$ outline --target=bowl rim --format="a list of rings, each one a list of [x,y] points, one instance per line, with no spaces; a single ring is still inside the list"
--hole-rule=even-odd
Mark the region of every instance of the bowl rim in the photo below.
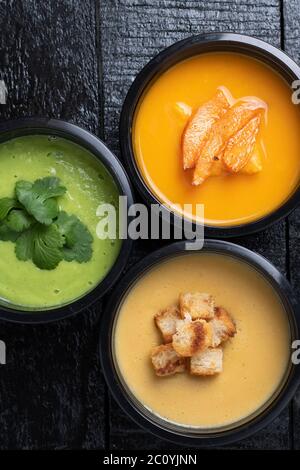
[[[126,195],[128,206],[133,203],[133,193],[130,181],[123,166],[119,160],[109,149],[102,140],[87,130],[75,124],[59,119],[40,117],[27,117],[6,121],[0,123],[0,143],[4,142],[11,139],[28,135],[54,135],[74,143],[89,151],[94,157],[100,161],[112,177],[118,188],[120,195]],[[43,309],[30,308],[24,307],[23,309],[11,308],[6,305],[0,305],[0,319],[15,323],[29,323],[34,324],[47,323],[63,319],[74,315],[89,307],[103,296],[113,285],[117,280],[126,266],[132,247],[132,241],[128,237],[123,240],[118,256],[115,261],[110,270],[102,280],[93,288],[88,292],[79,298],[63,306],[51,307]]]
[[[175,64],[185,59],[179,57],[176,61],[177,56],[190,50],[190,57],[203,53],[221,51],[219,50],[241,53],[251,56],[250,52],[255,53],[255,57],[265,63],[273,63],[273,71],[276,65],[280,71],[281,77],[285,73],[295,80],[300,79],[300,68],[293,59],[280,49],[260,39],[250,36],[235,33],[223,32],[212,32],[191,36],[174,43],[157,54],[140,70],[129,89],[123,104],[119,124],[119,139],[122,156],[126,165],[131,180],[144,200],[149,204],[159,204],[172,214],[172,220],[175,224],[178,216],[173,210],[159,200],[147,184],[139,170],[134,154],[132,143],[132,130],[135,111],[142,95],[151,81]],[[205,236],[209,238],[228,238],[252,234],[264,230],[285,217],[293,211],[300,203],[300,181],[298,186],[295,190],[278,208],[258,219],[247,223],[229,226],[216,226],[204,224]],[[200,46],[203,50],[199,51]],[[197,225],[194,219],[193,223]]]
[[[155,436],[176,444],[201,448],[232,443],[250,436],[263,428],[275,419],[293,397],[300,382],[300,365],[291,364],[289,376],[285,378],[285,382],[280,390],[268,407],[247,422],[246,417],[244,422],[237,427],[224,431],[217,431],[210,434],[198,436],[188,436],[183,433],[172,430],[166,430],[148,419],[144,413],[135,406],[133,401],[122,383],[114,364],[112,340],[115,320],[120,304],[137,280],[156,265],[177,255],[191,254],[205,252],[216,252],[233,256],[255,268],[270,281],[274,289],[279,295],[284,304],[291,327],[292,341],[299,337],[300,327],[300,310],[298,302],[291,286],[284,276],[264,257],[242,246],[226,241],[210,239],[205,241],[203,250],[187,251],[185,241],[181,241],[168,245],[153,252],[133,266],[121,280],[118,284],[108,302],[100,322],[99,345],[99,352],[102,372],[109,389],[117,403],[130,418],[138,425]]]

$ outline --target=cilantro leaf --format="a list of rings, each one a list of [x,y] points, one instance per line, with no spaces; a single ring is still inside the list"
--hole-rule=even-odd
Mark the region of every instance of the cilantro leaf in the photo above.
[[[24,210],[19,210],[13,209],[9,214],[6,219],[6,224],[9,229],[15,232],[22,232],[27,229],[34,223],[34,219]]]
[[[37,221],[43,224],[50,225],[55,217],[57,217],[59,210],[56,198],[65,194],[66,188],[60,185],[60,180],[55,177],[47,177],[42,179],[37,180],[33,183],[25,181],[18,181],[16,184],[16,194],[19,201],[24,206],[28,213],[32,215]]]
[[[60,248],[64,245],[64,240],[57,228],[53,225],[49,227],[39,226],[38,225],[35,229],[34,247],[33,254],[32,258],[37,267],[48,270],[53,269],[57,266],[62,259],[62,256]]]
[[[93,238],[87,227],[74,215],[69,215],[65,212],[59,212],[57,198],[66,193],[66,188],[60,184],[60,180],[55,177],[48,177],[37,180],[33,183],[26,181],[18,181],[15,188],[16,198],[0,198],[0,241],[15,241],[15,252],[18,259],[24,261],[31,260],[39,269],[52,270],[63,260],[69,261],[86,262],[91,259]]]
[[[67,261],[70,262],[74,260],[80,263],[87,262],[92,258],[92,248],[93,238],[87,227],[74,215],[68,215],[65,211],[60,212],[56,222],[58,229],[65,239],[65,243],[62,249],[63,258]]]
[[[22,261],[26,261],[32,259],[33,253],[33,248],[34,246],[33,241],[34,237],[33,232],[32,230],[28,230],[21,234],[17,240],[16,239],[15,251],[17,258]]]
[[[5,197],[5,198],[0,199],[0,221],[4,220],[11,210],[15,208],[19,208],[20,206],[19,202],[14,198]]]
[[[43,199],[47,199],[53,197],[58,197],[64,195],[66,191],[65,187],[60,185],[60,179],[56,177],[44,177],[46,178],[36,180],[34,183],[34,190],[42,196],[43,196]]]
[[[64,243],[64,239],[62,235],[59,231],[56,225],[46,226],[41,224],[37,224],[21,234],[17,240],[15,249],[17,258],[20,260],[25,261],[31,259],[38,268],[45,270],[51,270],[57,267],[57,266],[62,259],[62,254],[61,249]]]
[[[10,241],[15,242],[20,234],[9,228],[7,224],[7,220],[0,222],[0,240],[3,241]]]

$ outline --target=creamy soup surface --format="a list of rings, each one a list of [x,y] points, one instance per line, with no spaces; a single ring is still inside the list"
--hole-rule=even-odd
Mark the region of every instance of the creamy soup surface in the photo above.
[[[146,183],[154,195],[164,204],[182,213],[184,204],[192,204],[191,208],[185,207],[184,214],[195,219],[196,213],[196,204],[205,204],[205,221],[206,225],[232,226],[256,220],[272,212],[286,200],[298,185],[300,174],[299,106],[293,105],[291,87],[273,70],[262,62],[244,55],[224,52],[202,54],[183,61],[170,68],[153,82],[142,98],[136,111],[132,135],[134,152],[138,167]],[[225,86],[233,95],[237,99],[247,96],[254,96],[263,100],[267,106],[266,122],[263,123],[258,139],[261,143],[260,155],[262,163],[262,171],[252,176],[241,174],[211,177],[199,186],[192,186],[191,181],[193,171],[183,171],[181,141],[188,118],[177,110],[179,105],[188,106],[194,111],[213,96],[219,86]]]
[[[121,245],[121,240],[99,239],[96,234],[96,229],[99,219],[96,213],[99,205],[103,203],[112,203],[117,207],[119,191],[112,177],[100,161],[96,160],[88,151],[72,142],[58,137],[49,137],[45,135],[30,135],[9,140],[0,145],[0,173],[2,177],[0,188],[0,198],[14,196],[16,182],[22,180],[33,182],[38,179],[56,175],[67,189],[66,195],[59,199],[60,210],[64,210],[70,215],[74,214],[88,227],[93,237],[93,254],[90,262],[82,263],[62,261],[54,270],[40,270],[30,261],[19,261],[16,256],[14,243],[0,241],[0,298],[17,305],[38,308],[51,307],[68,303],[75,299],[80,297],[93,288],[106,276],[117,258]]]
[[[258,272],[248,265],[226,255],[202,253],[179,256],[164,262],[153,268],[141,278],[129,292],[120,309],[115,328],[115,358],[123,378],[134,395],[148,408],[165,419],[188,426],[216,427],[235,422],[247,416],[256,410],[268,400],[280,385],[288,366],[290,343],[290,331],[286,313],[279,298],[271,286]],[[180,292],[197,291],[208,292],[215,296],[216,304],[224,306],[231,313],[237,324],[237,333],[235,337],[224,344],[223,373],[212,377],[197,377],[184,373],[166,377],[157,377],[151,365],[150,354],[152,347],[162,343],[161,337],[155,326],[153,317],[158,310],[176,302]]]

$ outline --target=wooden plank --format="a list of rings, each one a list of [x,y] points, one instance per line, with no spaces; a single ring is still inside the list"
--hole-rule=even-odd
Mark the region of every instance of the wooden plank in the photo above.
[[[275,45],[280,46],[280,0],[265,1],[248,0],[216,1],[144,0],[144,2],[123,0],[109,0],[101,3],[101,35],[103,67],[105,140],[119,156],[118,133],[118,125],[121,106],[127,91],[137,72],[160,50],[176,41],[194,34],[212,31],[228,31],[244,33],[259,37]],[[168,445],[140,430],[113,404],[111,408],[111,445],[113,449],[168,448]],[[286,254],[285,223],[283,222],[257,236],[246,237],[238,242],[265,255],[284,273],[286,266]],[[269,427],[255,436],[240,443],[236,448],[288,448],[290,444],[289,431],[289,413],[286,409],[280,417]]]
[[[300,4],[298,0],[284,0],[283,3],[283,25],[282,23],[284,33],[283,38],[283,45],[286,52],[300,65]],[[288,232],[289,240],[288,240],[290,255],[289,263],[290,269],[290,280],[297,295],[298,299],[300,299],[300,275],[299,270],[300,248],[299,238],[300,228],[300,209],[298,207],[288,219]],[[299,390],[293,402],[293,417],[292,424],[294,432],[294,439],[292,444],[295,449],[300,449],[300,390]]]
[[[105,429],[104,400],[104,382],[101,375],[97,351],[98,327],[101,303],[75,318],[49,325],[33,326],[11,325],[1,322],[1,339],[6,341],[8,364],[1,367],[0,396],[0,448],[100,448],[104,446]],[[58,0],[54,2],[41,2],[37,0],[9,0],[0,2],[0,63],[1,77],[7,84],[9,96],[7,105],[0,105],[0,120],[30,115],[53,116],[73,121],[93,131],[97,131],[99,126],[99,110],[98,91],[99,81],[96,48],[96,26],[94,1]]]
[[[69,120],[95,131],[99,124],[98,85],[97,59],[95,52],[96,43],[95,8],[92,0],[87,1],[84,5],[80,5],[76,0],[59,0],[55,2],[40,2],[36,0],[28,0],[24,3],[20,0],[2,1],[0,7],[0,16],[2,20],[1,33],[1,52],[0,63],[1,73],[7,84],[9,97],[7,106],[1,107],[1,119],[31,115],[58,117]]]

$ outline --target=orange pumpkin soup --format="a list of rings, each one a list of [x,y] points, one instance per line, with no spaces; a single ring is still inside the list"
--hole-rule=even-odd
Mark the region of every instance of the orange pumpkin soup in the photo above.
[[[155,80],[146,91],[140,102],[135,115],[133,130],[133,144],[135,157],[140,171],[148,187],[160,202],[178,212],[184,204],[191,204],[193,209],[185,209],[184,214],[193,219],[196,215],[196,204],[204,204],[205,224],[213,226],[233,226],[251,222],[259,219],[275,210],[290,196],[298,184],[300,173],[300,142],[299,138],[300,110],[291,101],[292,90],[279,74],[258,60],[239,54],[222,52],[202,54],[178,63]],[[222,174],[208,178],[199,186],[192,186],[193,175],[191,170],[184,170],[182,155],[182,136],[192,110],[196,110],[213,96],[219,87],[224,87],[230,91],[235,99],[252,96],[257,97],[267,104],[266,119],[261,123],[259,152],[260,170],[230,174]]]

